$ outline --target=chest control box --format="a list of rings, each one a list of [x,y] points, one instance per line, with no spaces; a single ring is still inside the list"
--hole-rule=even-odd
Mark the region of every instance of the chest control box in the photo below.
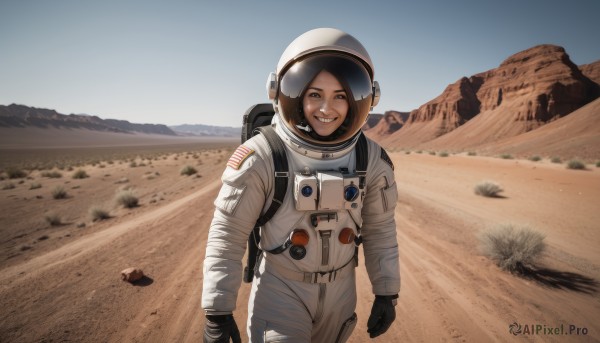
[[[354,174],[345,173],[334,171],[319,171],[313,174],[295,173],[294,194],[296,209],[300,211],[319,210],[342,210],[359,208],[362,202],[363,191],[359,189],[359,177]]]

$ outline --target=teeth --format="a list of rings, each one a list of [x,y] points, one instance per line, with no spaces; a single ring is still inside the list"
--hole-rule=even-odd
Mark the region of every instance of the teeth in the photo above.
[[[327,118],[315,117],[321,122],[327,123],[331,122],[335,120],[335,118]]]

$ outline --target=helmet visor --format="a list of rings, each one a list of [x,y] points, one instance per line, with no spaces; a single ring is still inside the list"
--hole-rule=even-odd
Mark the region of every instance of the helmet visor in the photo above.
[[[294,63],[280,77],[280,86],[278,98],[279,110],[283,122],[289,130],[301,139],[313,144],[331,146],[338,145],[349,140],[357,134],[368,116],[372,103],[372,82],[367,70],[360,61],[347,55],[336,53],[326,53],[309,56]],[[346,93],[349,108],[344,121],[330,136],[320,136],[312,129],[299,129],[308,125],[302,108],[303,98],[309,85],[321,71],[326,71],[332,74],[339,82]]]

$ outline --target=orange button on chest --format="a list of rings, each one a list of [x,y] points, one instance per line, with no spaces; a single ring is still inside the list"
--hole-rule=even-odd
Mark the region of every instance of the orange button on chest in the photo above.
[[[350,244],[354,242],[355,236],[354,231],[350,228],[346,228],[342,229],[338,237],[339,241],[343,244]]]
[[[295,229],[291,234],[290,240],[292,244],[292,245],[296,245],[305,246],[308,244],[309,240],[309,236],[307,231],[303,229]]]

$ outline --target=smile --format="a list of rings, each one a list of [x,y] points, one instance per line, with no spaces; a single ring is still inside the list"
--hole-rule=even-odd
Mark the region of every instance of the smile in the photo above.
[[[334,121],[338,118],[327,118],[317,117],[315,116],[316,119],[321,122],[325,123],[329,123]]]

